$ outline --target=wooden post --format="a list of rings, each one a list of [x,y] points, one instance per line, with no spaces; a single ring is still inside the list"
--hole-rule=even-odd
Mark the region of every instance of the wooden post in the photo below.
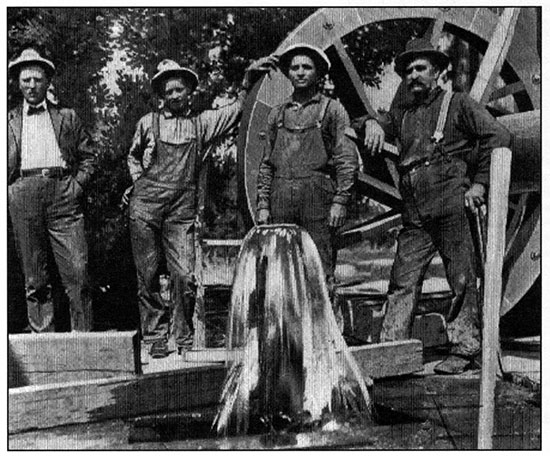
[[[478,427],[478,449],[491,449],[494,423],[494,402],[499,341],[499,325],[502,288],[502,272],[505,243],[505,235],[510,177],[511,151],[505,147],[493,150],[491,157],[489,198],[488,211],[488,228],[484,286],[482,344],[482,364],[480,394],[480,407]]]
[[[203,247],[204,221],[204,214],[209,166],[210,166],[209,151],[208,151],[202,164],[199,175],[197,191],[197,211],[195,223],[195,266],[194,270],[195,274],[196,285],[195,306],[193,318],[194,329],[195,331],[193,348],[197,349],[204,348],[206,343],[205,305],[204,300],[205,296],[203,268],[204,270]]]

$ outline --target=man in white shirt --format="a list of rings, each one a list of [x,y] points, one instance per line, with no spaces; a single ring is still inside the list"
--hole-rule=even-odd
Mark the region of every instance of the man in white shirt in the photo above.
[[[74,110],[55,106],[47,101],[46,94],[51,79],[55,72],[54,63],[40,56],[34,49],[27,49],[8,66],[9,75],[17,80],[24,101],[8,113],[8,184],[9,210],[24,275],[29,325],[33,332],[46,332],[55,330],[51,275],[48,269],[48,254],[51,250],[70,304],[71,325],[72,331],[90,331],[92,327],[92,306],[88,275],[88,252],[84,229],[84,219],[81,202],[85,186],[90,179],[95,167],[95,155],[91,148],[90,140]]]

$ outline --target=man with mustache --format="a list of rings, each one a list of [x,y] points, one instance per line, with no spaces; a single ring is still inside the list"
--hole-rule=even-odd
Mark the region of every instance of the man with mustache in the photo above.
[[[401,151],[398,168],[400,176],[400,190],[403,200],[403,227],[399,234],[397,250],[391,273],[381,340],[390,341],[409,338],[415,309],[421,291],[425,272],[437,251],[441,256],[453,294],[450,310],[446,316],[449,345],[448,357],[436,366],[435,371],[442,374],[457,374],[473,366],[473,361],[480,351],[480,310],[476,284],[474,247],[467,216],[467,210],[473,210],[484,203],[489,181],[490,156],[492,149],[510,146],[511,135],[481,106],[464,93],[448,93],[438,86],[438,79],[449,63],[448,56],[435,49],[426,39],[415,39],[408,43],[405,51],[396,57],[395,70],[403,78],[411,101],[403,106],[392,106],[390,112],[376,119],[367,117],[354,122],[354,127],[365,134],[364,144],[371,153],[380,153],[387,135],[400,141]]]
[[[8,113],[8,190],[9,210],[24,274],[29,325],[32,332],[50,332],[55,330],[51,275],[48,263],[48,255],[51,250],[70,304],[71,330],[76,331],[92,331],[92,303],[88,272],[88,251],[86,242],[82,201],[85,189],[94,171],[96,157],[89,137],[73,109],[59,107],[47,100],[46,93],[56,69],[54,64],[41,56],[36,50],[30,48],[24,50],[19,57],[9,64],[8,69],[10,76],[17,79],[24,101]]]
[[[349,127],[349,117],[341,103],[321,94],[319,85],[330,68],[330,61],[322,50],[306,44],[298,44],[288,48],[280,57],[279,67],[292,84],[294,90],[290,97],[281,105],[272,109],[268,117],[266,145],[259,171],[258,182],[257,223],[261,224],[268,223],[294,223],[306,229],[317,246],[329,287],[332,288],[336,255],[333,242],[337,228],[342,226],[346,217],[346,208],[358,167],[357,151],[353,142],[347,135]]]
[[[243,83],[243,88],[234,102],[216,110],[207,110],[196,116],[190,114],[190,98],[198,83],[198,76],[191,69],[183,67],[168,58],[158,65],[158,71],[152,78],[152,88],[162,100],[163,106],[160,112],[152,112],[146,115],[138,122],[127,160],[133,184],[125,193],[122,201],[129,202],[130,230],[133,254],[138,277],[138,295],[142,338],[145,344],[150,345],[150,355],[156,359],[168,356],[168,341],[170,326],[179,353],[193,344],[194,331],[192,318],[194,309],[194,221],[196,214],[198,175],[207,145],[233,128],[240,118],[243,102],[247,92],[256,78],[274,67],[274,57],[266,57],[251,64],[247,69]],[[172,284],[172,308],[168,311],[160,294],[159,283],[159,268],[162,256],[165,257]]]

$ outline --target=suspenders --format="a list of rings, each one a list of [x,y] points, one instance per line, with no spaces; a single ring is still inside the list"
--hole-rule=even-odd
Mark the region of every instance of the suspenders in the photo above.
[[[437,144],[441,142],[444,136],[443,132],[447,120],[450,103],[453,95],[452,91],[445,91],[442,103],[440,109],[439,115],[435,131],[431,138],[433,142]]]

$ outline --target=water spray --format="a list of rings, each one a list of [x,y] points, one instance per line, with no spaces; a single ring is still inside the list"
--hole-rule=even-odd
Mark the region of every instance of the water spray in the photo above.
[[[339,330],[334,316],[320,257],[313,241],[307,232],[294,224],[256,226],[247,234],[239,254],[233,284],[228,325],[227,350],[242,350],[242,356],[230,366],[223,390],[218,413],[213,424],[219,434],[230,432],[248,433],[252,419],[257,418],[272,428],[277,421],[290,423],[305,419],[310,422],[320,421],[325,417],[353,411],[370,420],[371,404],[365,381]]]

